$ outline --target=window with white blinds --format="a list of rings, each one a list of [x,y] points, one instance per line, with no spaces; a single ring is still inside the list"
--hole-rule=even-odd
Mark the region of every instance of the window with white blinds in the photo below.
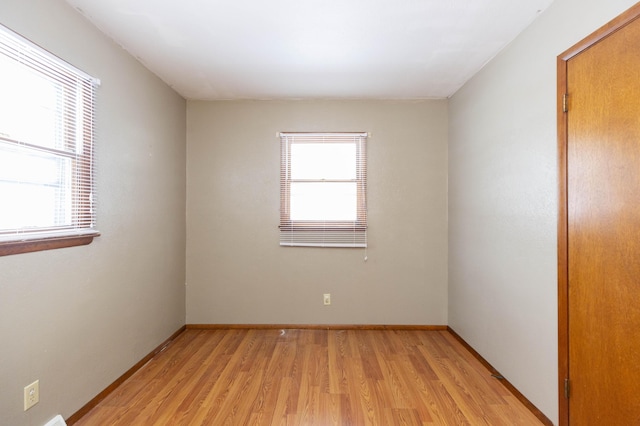
[[[350,247],[367,247],[367,206],[366,202],[367,172],[366,149],[367,133],[281,133],[281,191],[280,246]]]
[[[95,228],[94,149],[94,97],[98,80],[84,73],[4,27],[0,26],[0,204],[0,242],[23,241],[64,236],[97,235]]]

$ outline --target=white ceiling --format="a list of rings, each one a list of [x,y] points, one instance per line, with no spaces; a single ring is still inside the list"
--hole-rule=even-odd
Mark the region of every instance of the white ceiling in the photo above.
[[[377,99],[447,98],[453,94],[551,4],[551,0],[180,0],[65,0],[187,99]]]

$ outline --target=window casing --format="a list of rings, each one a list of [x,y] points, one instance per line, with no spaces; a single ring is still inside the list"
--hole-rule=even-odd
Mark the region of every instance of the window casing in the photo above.
[[[367,133],[281,133],[281,191],[280,246],[350,247],[367,247],[367,219],[366,184],[367,180],[366,151]]]
[[[99,234],[95,229],[94,148],[94,105],[96,80],[0,25],[0,141],[0,255],[85,244]]]

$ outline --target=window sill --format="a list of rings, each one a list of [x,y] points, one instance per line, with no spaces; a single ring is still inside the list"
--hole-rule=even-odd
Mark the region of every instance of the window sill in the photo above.
[[[95,231],[90,233],[61,235],[53,236],[40,236],[18,241],[0,241],[0,256],[4,256],[62,248],[86,245],[90,244],[94,238],[101,234]]]

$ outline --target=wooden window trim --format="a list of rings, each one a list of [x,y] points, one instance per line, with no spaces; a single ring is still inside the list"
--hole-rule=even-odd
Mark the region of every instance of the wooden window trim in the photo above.
[[[86,245],[91,243],[95,237],[100,236],[99,232],[85,235],[70,235],[50,237],[38,237],[31,239],[19,241],[14,241],[0,242],[0,256],[4,256],[48,250],[62,248]]]

